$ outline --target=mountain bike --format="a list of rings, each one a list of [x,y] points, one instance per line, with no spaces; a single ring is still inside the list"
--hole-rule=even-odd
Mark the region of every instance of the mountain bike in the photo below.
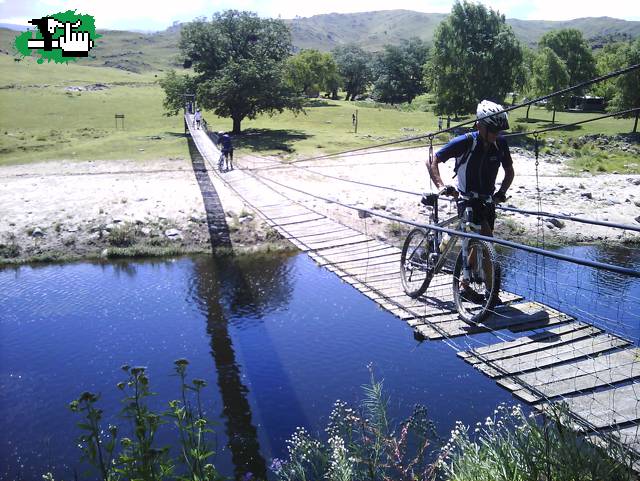
[[[403,289],[408,296],[416,298],[424,294],[434,276],[442,271],[448,255],[461,237],[461,248],[454,263],[452,287],[454,304],[460,316],[464,321],[475,324],[483,322],[493,310],[497,302],[501,281],[501,271],[495,249],[490,242],[453,235],[449,236],[438,230],[419,227],[409,232],[402,249],[400,271]],[[462,219],[457,214],[441,222],[438,217],[438,202],[439,194],[424,194],[420,202],[431,210],[428,224],[440,227],[453,227],[457,222],[457,231],[479,233],[481,227],[472,223],[473,213],[470,207],[466,208]],[[494,202],[490,195],[480,200],[485,203]]]

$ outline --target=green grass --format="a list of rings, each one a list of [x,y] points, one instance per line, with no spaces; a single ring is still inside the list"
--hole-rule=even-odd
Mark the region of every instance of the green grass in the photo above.
[[[632,131],[634,120],[633,118],[621,119],[611,117],[608,118],[575,126],[569,126],[553,131],[542,134],[543,136],[548,137],[568,139],[584,135],[596,134],[613,135],[621,133],[628,133]],[[526,120],[526,108],[517,109],[509,113],[511,122],[526,125],[529,131],[555,126],[552,124],[553,112],[537,106],[532,106],[529,115],[529,121]],[[604,113],[592,113],[570,112],[556,111],[555,127],[590,119],[604,115]]]
[[[62,159],[98,160],[188,157],[181,116],[165,117],[162,105],[164,95],[153,73],[137,74],[117,69],[76,65],[36,64],[31,58],[16,63],[12,57],[0,55],[0,165]],[[272,116],[262,115],[253,120],[245,119],[242,124],[243,134],[233,139],[240,153],[254,152],[258,155],[279,155],[284,159],[294,159],[320,154],[373,146],[395,140],[422,135],[437,130],[437,118],[431,110],[430,95],[419,96],[411,105],[392,106],[370,102],[350,102],[319,99],[308,101],[303,114],[284,113]],[[553,137],[556,143],[553,147],[543,146],[544,150],[573,157],[568,166],[575,171],[588,170],[595,172],[639,172],[635,153],[612,148],[604,149],[572,145],[574,140],[582,136],[596,134],[613,135],[630,132],[634,120],[610,118],[578,126],[568,127],[540,135],[543,141]],[[531,131],[551,126],[551,111],[532,106],[529,122],[525,121],[525,109],[519,109],[510,114],[513,131]],[[565,124],[594,117],[599,114],[557,112],[557,124]],[[218,118],[210,112],[204,114],[213,130],[231,130],[231,120]],[[99,91],[67,92],[65,86],[83,86],[98,82],[107,83],[111,88]],[[125,113],[125,130],[115,128],[114,113]],[[352,124],[352,115],[357,109],[359,122],[357,135]],[[531,136],[522,143],[533,153]],[[465,117],[453,121],[453,125],[471,119]],[[423,139],[414,145],[427,145]],[[559,138],[564,144],[556,145]]]
[[[296,115],[288,111],[274,116],[263,115],[253,120],[246,119],[241,123],[244,135],[234,138],[235,144],[242,149],[249,149],[261,154],[282,154],[288,159],[320,153],[332,153],[348,149],[365,147],[398,139],[424,134],[437,128],[437,117],[431,112],[406,112],[393,108],[369,107],[363,102],[332,101],[323,99],[309,102],[305,109],[306,113]],[[214,130],[231,130],[231,120],[218,118],[211,113],[205,111],[204,115]],[[358,133],[356,134],[352,125],[352,114],[358,109]]]
[[[5,87],[0,90],[0,165],[60,159],[98,160],[121,159],[150,159],[174,157],[188,158],[187,145],[182,135],[183,127],[181,117],[163,117],[162,99],[164,94],[159,86],[153,83],[153,74],[137,75],[114,69],[52,64],[37,65],[29,59],[19,62],[0,55],[0,85]],[[67,92],[63,87],[71,85],[83,86],[98,82],[110,84],[110,89],[95,91]],[[115,113],[125,113],[125,129],[115,129]]]

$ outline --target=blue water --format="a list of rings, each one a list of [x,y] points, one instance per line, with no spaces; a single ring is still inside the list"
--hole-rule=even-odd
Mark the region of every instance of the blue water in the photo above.
[[[515,402],[510,394],[457,357],[454,349],[442,342],[418,342],[407,324],[384,311],[329,272],[315,265],[306,255],[277,255],[217,260],[207,256],[171,260],[55,265],[0,270],[0,480],[39,480],[42,473],[52,471],[57,478],[73,479],[74,473],[83,474],[86,466],[79,464],[77,417],[65,407],[83,390],[99,392],[107,422],[116,422],[121,398],[115,384],[125,378],[120,366],[124,363],[147,366],[156,396],[152,406],[162,409],[168,400],[178,396],[178,380],[172,375],[173,361],[181,356],[190,360],[189,377],[206,379],[205,410],[216,423],[217,456],[214,464],[227,476],[240,477],[248,472],[263,474],[272,458],[286,455],[285,441],[298,425],[314,432],[322,430],[335,399],[355,402],[362,397],[361,386],[369,381],[369,364],[391,397],[390,414],[396,420],[408,415],[416,403],[425,404],[443,437],[458,419],[470,425],[492,413],[498,402]],[[161,443],[175,441],[169,429],[160,436]]]

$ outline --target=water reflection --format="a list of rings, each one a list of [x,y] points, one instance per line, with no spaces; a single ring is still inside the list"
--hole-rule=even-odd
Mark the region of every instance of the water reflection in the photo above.
[[[259,479],[266,479],[267,468],[261,450],[249,400],[249,390],[241,379],[248,374],[241,371],[229,330],[231,318],[260,320],[265,313],[288,303],[292,292],[288,272],[289,255],[273,255],[256,262],[256,258],[238,258],[228,257],[220,258],[202,257],[194,260],[194,275],[191,281],[191,295],[207,318],[207,332],[210,336],[211,352],[216,368],[218,383],[223,404],[223,415],[236,479],[245,479],[249,472]],[[294,401],[296,396],[289,396]]]

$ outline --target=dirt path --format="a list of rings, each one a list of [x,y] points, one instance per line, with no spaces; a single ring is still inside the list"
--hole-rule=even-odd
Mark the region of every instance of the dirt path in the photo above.
[[[44,260],[89,257],[104,255],[179,252],[207,252],[211,250],[202,198],[190,162],[185,160],[54,162],[0,167],[0,258],[11,261],[36,257]],[[310,170],[341,177],[418,192],[430,190],[424,160],[427,150],[419,149],[324,160],[302,164],[297,168],[256,170],[257,174],[330,198],[399,216],[424,221],[418,207],[416,196],[348,183],[314,174]],[[542,210],[551,212],[640,226],[640,175],[565,175],[562,165],[543,161],[538,168]],[[262,246],[282,246],[272,231],[252,215],[241,199],[212,176],[226,213],[234,249],[256,248]],[[616,230],[569,222],[543,222],[545,238],[554,242],[626,241],[637,236]],[[284,193],[351,225],[392,241],[403,234],[399,225],[373,218],[364,223],[355,212],[283,189]],[[533,210],[538,207],[534,159],[514,153],[516,176],[507,205]],[[538,232],[536,217],[505,213],[499,216],[497,233],[505,238],[534,239]],[[246,155],[237,162],[241,166],[255,168],[275,165],[272,160]],[[442,169],[445,181],[452,177],[451,163]]]

